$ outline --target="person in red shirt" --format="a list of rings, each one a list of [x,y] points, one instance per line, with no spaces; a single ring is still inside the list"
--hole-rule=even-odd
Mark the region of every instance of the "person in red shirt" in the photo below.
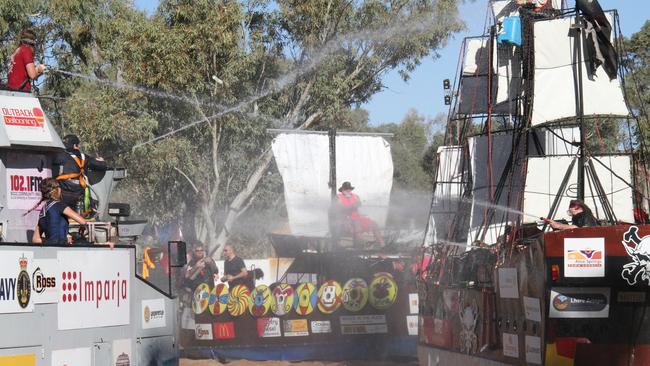
[[[34,80],[46,70],[47,67],[44,63],[37,66],[34,63],[34,56],[36,41],[35,33],[28,28],[20,33],[20,43],[18,47],[11,57],[9,64],[7,88],[13,90],[28,92],[31,91],[30,81]]]
[[[358,209],[361,204],[361,202],[358,196],[351,191],[354,189],[350,182],[344,182],[339,189],[338,200],[337,204],[339,208],[342,231],[351,233],[356,242],[358,239],[358,235],[362,233],[371,231],[375,238],[379,245],[384,245],[384,241],[382,236],[376,223],[368,217],[360,214]]]

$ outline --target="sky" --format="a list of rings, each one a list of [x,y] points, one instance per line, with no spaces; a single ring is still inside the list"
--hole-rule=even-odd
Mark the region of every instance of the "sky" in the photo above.
[[[374,95],[371,100],[361,107],[369,111],[370,123],[374,125],[401,121],[410,109],[414,109],[426,117],[433,117],[441,113],[447,114],[448,107],[444,105],[443,79],[449,79],[453,82],[460,52],[460,46],[464,37],[482,35],[487,12],[487,0],[464,1],[460,8],[461,19],[466,23],[466,30],[456,34],[450,39],[445,47],[438,51],[439,58],[428,57],[412,72],[409,80],[405,83],[396,70],[388,73],[383,80],[384,90]],[[601,6],[605,9],[617,9],[619,13],[622,31],[625,36],[629,36],[639,30],[650,16],[650,0],[599,0]],[[135,0],[136,7],[145,11],[150,14],[155,10],[159,0]],[[568,6],[574,6],[574,0],[568,0]]]

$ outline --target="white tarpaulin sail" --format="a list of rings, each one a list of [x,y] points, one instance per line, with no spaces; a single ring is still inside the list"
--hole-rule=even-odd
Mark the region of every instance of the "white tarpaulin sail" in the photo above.
[[[524,206],[523,211],[530,216],[523,217],[526,222],[535,221],[535,216],[546,217],[554,200],[566,172],[574,156],[556,156],[554,157],[531,157],[528,161],[528,168],[524,198]],[[608,168],[595,161],[593,163],[597,175],[616,217],[619,221],[634,222],[633,211],[633,192],[629,185],[632,183],[630,157],[618,155],[616,156],[601,156],[595,157]],[[569,201],[576,198],[577,185],[577,162],[574,166],[566,188],[564,191],[554,219],[565,219],[570,221],[570,217],[566,212],[569,205]],[[598,195],[594,192],[593,183],[585,182],[585,202],[599,219],[604,219],[603,210]]]
[[[331,200],[329,184],[329,144],[327,135],[319,134],[298,134],[288,133],[279,135],[273,140],[272,148],[278,168],[283,180],[285,200],[291,230],[293,235],[316,236],[325,236],[329,233],[328,213]],[[373,219],[381,229],[385,226],[392,184],[393,168],[390,146],[382,137],[370,136],[336,136],[336,159],[338,185],[345,181],[350,181],[361,200],[360,213]]]
[[[533,116],[532,125],[572,118],[576,117],[576,89],[577,77],[574,77],[574,69],[577,64],[576,38],[578,33],[570,28],[575,24],[575,17],[557,19],[534,22],[535,71]],[[602,67],[598,68],[595,78],[590,76],[587,70],[584,48],[579,51],[583,53],[581,66],[584,110],[584,116],[628,116],[628,112],[619,80],[610,80]],[[585,38],[580,42],[584,47]]]

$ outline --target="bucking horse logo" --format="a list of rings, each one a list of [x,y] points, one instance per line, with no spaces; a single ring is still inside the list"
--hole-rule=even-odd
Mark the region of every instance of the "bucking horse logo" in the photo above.
[[[650,235],[647,235],[642,238],[639,237],[638,231],[638,227],[632,225],[624,235],[622,243],[628,255],[632,258],[633,262],[628,263],[623,266],[622,275],[629,285],[634,285],[638,283],[645,283],[650,286]]]

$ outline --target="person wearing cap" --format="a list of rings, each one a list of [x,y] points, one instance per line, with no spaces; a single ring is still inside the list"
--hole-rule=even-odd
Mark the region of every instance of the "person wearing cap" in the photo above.
[[[63,137],[63,141],[66,151],[57,155],[53,161],[53,173],[55,177],[60,183],[63,192],[62,196],[62,200],[65,204],[73,209],[77,209],[77,203],[82,199],[87,188],[87,182],[86,173],[88,170],[101,171],[107,171],[107,166],[103,158],[90,156],[85,154],[80,151],[80,140],[76,135],[70,134]]]
[[[47,69],[47,65],[43,64],[37,65],[34,64],[34,57],[36,42],[36,37],[34,31],[27,29],[20,32],[20,42],[18,47],[12,55],[9,64],[7,86],[8,89],[27,92],[31,91],[30,81],[34,80]]]
[[[589,207],[584,204],[581,200],[571,200],[567,212],[572,218],[572,224],[565,224],[554,221],[549,219],[547,220],[550,226],[554,229],[561,230],[570,229],[582,227],[600,226]]]
[[[344,232],[351,232],[355,242],[358,240],[358,235],[362,233],[372,231],[376,241],[381,245],[383,245],[384,241],[375,222],[366,216],[361,215],[358,210],[361,204],[361,202],[358,196],[352,192],[355,188],[350,184],[352,183],[345,181],[338,190],[340,192],[337,196],[337,204],[340,214],[339,218]]]

